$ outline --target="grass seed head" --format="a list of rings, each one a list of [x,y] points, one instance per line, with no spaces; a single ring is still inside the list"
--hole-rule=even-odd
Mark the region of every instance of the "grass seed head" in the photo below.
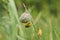
[[[25,23],[29,21],[30,21],[31,17],[30,13],[27,11],[25,11],[20,17],[20,21],[23,23]]]

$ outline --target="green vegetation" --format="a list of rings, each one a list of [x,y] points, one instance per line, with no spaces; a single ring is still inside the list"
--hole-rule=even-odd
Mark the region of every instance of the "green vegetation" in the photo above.
[[[0,0],[0,40],[60,40],[60,0]],[[25,23],[20,22],[19,17],[20,19],[21,14],[25,12],[27,8],[28,12],[29,11],[31,16],[32,16],[30,24],[30,27],[26,28],[25,25]],[[25,8],[23,4],[25,4],[26,8]]]

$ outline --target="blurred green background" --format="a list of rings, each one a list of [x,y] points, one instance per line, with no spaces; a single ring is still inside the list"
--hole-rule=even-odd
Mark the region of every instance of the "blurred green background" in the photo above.
[[[60,40],[60,0],[0,0],[0,40]],[[19,18],[21,15],[22,14],[26,11],[24,7],[23,2],[25,5],[27,10],[30,11],[31,11],[30,14],[32,17],[31,21],[32,20],[31,24],[29,28],[26,28],[24,23],[21,23],[19,20]]]

